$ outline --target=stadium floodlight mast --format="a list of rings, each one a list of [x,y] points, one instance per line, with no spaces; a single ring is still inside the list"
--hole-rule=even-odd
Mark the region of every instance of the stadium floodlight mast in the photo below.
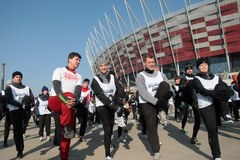
[[[129,51],[126,44],[125,38],[124,38],[122,29],[120,25],[119,18],[128,32],[129,34],[130,32],[130,31],[127,26],[125,22],[123,20],[121,16],[117,10],[116,9],[114,5],[113,4],[114,14],[115,12],[115,17],[117,21],[119,30],[120,30],[120,34],[123,42],[124,44],[124,45],[127,55],[130,65],[131,69],[132,69],[132,73],[135,81],[136,79],[135,72],[133,67],[129,52]]]
[[[110,39],[112,42],[115,49],[115,51],[117,54],[118,60],[120,64],[121,69],[120,71],[122,72],[125,82],[127,82],[127,80],[124,68],[123,67],[121,59],[120,59],[118,50],[116,46],[115,39],[114,41],[113,35],[111,29],[109,25],[109,21],[108,23],[107,21],[110,32],[110,34],[108,33],[106,29],[103,25],[99,19],[99,23],[103,36],[104,34],[104,38],[105,38],[105,34],[103,33],[107,33],[106,34]],[[108,45],[107,47],[109,48]]]
[[[96,59],[92,56],[91,52],[91,48],[92,49],[89,45],[87,41],[85,52],[86,50],[86,54],[89,58],[88,57],[88,62],[91,63],[94,68],[94,71],[96,71],[91,73],[95,74],[97,73],[97,69],[95,64],[94,63],[94,59]]]
[[[104,34],[102,30],[102,34],[103,34],[102,36],[94,26],[95,33],[97,34],[97,38],[99,36],[102,40],[107,48],[107,51],[109,55],[111,62],[111,66],[113,67],[115,75],[117,76],[117,74],[115,66],[110,52],[108,45],[106,41],[105,35]]]
[[[159,0],[159,3],[162,14],[163,19],[166,29],[166,31],[168,39],[170,46],[171,53],[175,69],[177,73],[177,75],[180,75],[180,70],[179,72],[175,57],[173,49],[173,46],[170,34],[169,33],[168,27],[165,16],[164,14],[161,0]]]
[[[140,56],[143,68],[145,69],[145,66],[143,64],[143,58],[142,56],[140,47],[136,36],[136,32],[134,28],[131,16],[132,14],[132,16],[137,24],[138,24],[139,27],[141,27],[140,23],[139,22],[136,17],[131,8],[127,2],[127,0],[124,0],[125,6],[127,10],[128,16],[130,23],[132,29],[136,44],[137,44],[137,48]]]
[[[92,59],[90,58],[89,53],[89,48],[86,46],[85,50],[87,59],[89,63],[91,70],[94,76],[95,75],[97,74],[97,68],[96,70],[95,65],[92,64],[94,64]]]
[[[127,65],[127,72],[128,70],[128,63],[129,62],[131,67],[134,78],[135,79],[134,71],[131,60],[130,59],[130,58],[126,45],[125,41],[122,34],[122,31],[120,36],[120,34],[116,28],[113,24],[109,17],[108,18],[107,14],[105,14],[105,17],[107,21],[108,25],[112,38],[113,38],[113,37],[110,25],[112,26],[112,27],[120,38],[122,38],[122,40],[124,44],[125,49],[127,53],[127,54],[125,57],[125,55],[124,51],[122,51],[125,58],[125,60],[127,56],[127,58],[129,58],[125,61]],[[129,86],[129,74],[127,74],[128,76],[127,83]],[[114,43],[116,48],[117,47],[116,44],[115,40]],[[128,61],[127,60],[129,61],[128,62],[126,62]]]

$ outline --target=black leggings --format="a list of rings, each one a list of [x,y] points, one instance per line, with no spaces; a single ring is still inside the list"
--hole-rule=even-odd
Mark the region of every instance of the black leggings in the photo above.
[[[220,149],[218,137],[218,129],[216,120],[216,116],[215,107],[212,105],[209,106],[201,109],[199,109],[200,113],[203,120],[207,129],[208,135],[208,139],[211,150],[214,159],[215,158],[219,158],[221,154]]]
[[[194,122],[193,131],[192,138],[196,138],[200,127],[201,121],[200,113],[198,108],[194,107],[192,107],[192,108],[194,115]],[[189,107],[185,107],[185,109],[184,107],[182,111],[184,115],[184,116],[182,120],[182,129],[184,129],[186,124],[188,115],[188,111]]]
[[[23,122],[23,116],[22,118],[23,114],[23,110],[21,108],[16,110],[10,111],[10,116],[13,127],[13,133],[14,133],[13,135],[15,143],[16,149],[18,152],[22,152],[24,148],[23,133],[23,125],[22,120]]]
[[[81,137],[85,135],[86,127],[87,127],[88,113],[88,109],[82,106],[77,110],[79,110],[78,119],[81,119],[81,124],[79,132],[79,136]]]
[[[97,107],[97,109],[98,113],[103,125],[104,135],[104,141],[105,153],[106,157],[109,156],[111,156],[110,153],[111,138],[113,130],[114,118],[114,111],[109,108],[108,108],[105,106],[101,106]]]

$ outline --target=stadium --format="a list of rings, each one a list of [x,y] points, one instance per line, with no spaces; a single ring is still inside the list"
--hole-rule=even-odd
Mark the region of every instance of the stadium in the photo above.
[[[240,70],[240,0],[205,0],[195,3],[190,0],[183,0],[184,4],[182,8],[173,12],[169,12],[167,2],[170,3],[170,1],[158,0],[154,8],[163,14],[157,19],[153,19],[146,0],[138,0],[141,6],[138,12],[142,12],[141,18],[145,20],[145,25],[140,25],[134,12],[128,2],[124,0],[128,21],[124,21],[120,13],[113,6],[116,24],[105,14],[107,25],[104,26],[102,22],[98,21],[99,30],[95,26],[86,43],[86,53],[93,75],[97,74],[97,70],[96,65],[99,58],[104,58],[110,63],[110,70],[114,71],[118,78],[122,80],[125,84],[134,84],[138,72],[144,70],[143,61],[143,56],[149,53],[154,55],[157,64],[161,65],[161,70],[170,80],[177,75],[181,75],[184,70],[184,66],[188,64],[192,64],[196,72],[195,63],[198,58],[209,57],[211,65],[210,70],[214,73],[222,73],[226,74],[238,71]],[[127,34],[123,33],[123,29],[128,30]],[[147,17],[151,17],[149,21]],[[134,23],[139,25],[133,25]]]

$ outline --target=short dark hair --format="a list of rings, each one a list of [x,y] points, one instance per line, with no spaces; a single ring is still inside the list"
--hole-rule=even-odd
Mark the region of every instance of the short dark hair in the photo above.
[[[181,79],[181,78],[178,74],[174,79],[174,80]]]
[[[90,80],[87,78],[86,77],[83,81],[83,82],[87,82],[90,83]]]
[[[153,54],[146,54],[143,58],[143,62],[147,62],[146,61],[147,58],[154,59],[154,58]]]
[[[75,52],[72,52],[68,55],[68,59],[72,58],[77,57],[80,59],[81,59],[81,55],[79,53]]]

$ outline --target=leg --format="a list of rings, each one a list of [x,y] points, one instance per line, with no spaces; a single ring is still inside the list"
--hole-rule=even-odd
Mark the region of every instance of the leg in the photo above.
[[[83,107],[82,107],[80,111],[80,116],[82,120],[79,133],[79,136],[82,137],[86,134],[85,133],[87,125],[88,116],[88,112],[87,108]]]
[[[218,130],[217,126],[216,119],[215,107],[212,105],[209,106],[202,109],[200,109],[200,113],[205,124],[208,132],[208,135],[209,143],[213,157],[214,158],[219,158],[221,154],[220,149],[218,137]]]
[[[43,134],[44,129],[45,117],[45,115],[40,115],[39,118],[39,136],[42,137],[43,137],[44,133]]]
[[[61,128],[60,121],[60,117],[58,113],[53,112],[52,114],[53,114],[55,125],[55,131],[53,144],[55,145],[59,145],[61,140]]]
[[[148,139],[154,153],[158,153],[160,151],[160,147],[158,134],[157,131],[157,110],[154,106],[147,104],[140,104],[142,108],[144,117],[146,123]]]
[[[3,146],[5,147],[8,146],[7,142],[9,135],[11,123],[10,114],[9,109],[6,109],[5,113],[5,117],[4,130],[4,142]]]
[[[47,114],[46,116],[45,114],[45,126],[46,132],[46,136],[50,136],[51,128],[51,114]]]
[[[101,106],[97,108],[99,115],[100,118],[103,124],[104,135],[104,139],[105,155],[106,157],[109,156],[111,157],[110,153],[111,137],[113,129],[114,117],[114,111],[104,106]]]
[[[23,135],[21,134],[23,133],[22,128],[23,130],[22,123],[22,109],[20,109],[16,110],[10,111],[11,123],[12,121],[13,127],[15,129],[13,129],[15,145],[16,145],[16,149],[18,152],[18,154],[22,154],[24,147]]]

